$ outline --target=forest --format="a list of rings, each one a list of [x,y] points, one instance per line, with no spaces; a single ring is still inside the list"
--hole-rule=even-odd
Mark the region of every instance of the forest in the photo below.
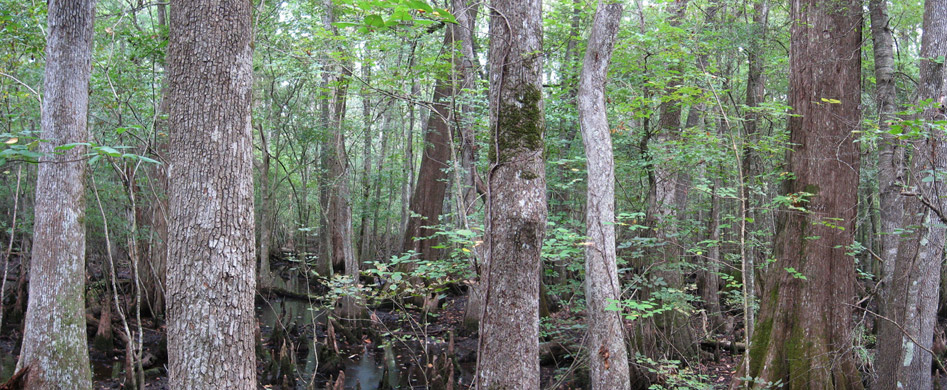
[[[0,389],[72,389],[947,389],[947,192],[947,26],[947,0],[489,0],[0,0]]]

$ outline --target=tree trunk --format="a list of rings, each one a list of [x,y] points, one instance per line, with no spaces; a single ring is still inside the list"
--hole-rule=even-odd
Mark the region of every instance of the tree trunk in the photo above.
[[[346,66],[341,66],[341,72],[330,85],[336,88],[330,102],[330,134],[332,141],[326,151],[329,178],[328,217],[327,229],[329,240],[329,255],[334,268],[344,268],[345,274],[350,277],[353,284],[357,284],[359,276],[359,265],[354,253],[354,247],[349,182],[349,167],[347,153],[345,147],[345,136],[342,124],[345,112],[348,78],[352,75]],[[358,297],[346,296],[343,300],[342,314],[349,318],[360,317]]]
[[[881,292],[882,302],[887,296],[897,257],[899,235],[895,233],[901,228],[901,221],[904,204],[904,199],[901,194],[903,163],[903,147],[897,137],[889,133],[891,121],[895,119],[896,105],[896,87],[894,77],[894,44],[887,11],[887,0],[870,0],[869,4],[877,90],[876,97],[879,114],[879,131],[883,141],[879,153],[878,174],[881,221],[881,256],[884,260],[883,265]],[[886,314],[884,309],[881,314]]]
[[[578,112],[588,164],[587,207],[586,222],[591,244],[585,250],[587,321],[589,328],[590,377],[592,389],[626,389],[630,387],[628,356],[620,311],[608,310],[607,307],[620,299],[620,283],[617,272],[615,236],[615,181],[612,145],[605,107],[605,88],[608,69],[623,9],[622,3],[607,3],[603,0],[598,5],[589,39],[581,74],[578,91]]]
[[[169,381],[172,389],[256,389],[256,362],[254,350],[254,336],[257,325],[254,318],[255,268],[252,131],[250,127],[252,88],[251,3],[244,1],[196,1],[172,2],[168,64],[171,152],[169,198],[168,287],[169,319],[168,331]]]
[[[667,288],[683,291],[684,277],[682,265],[685,261],[678,225],[684,214],[690,183],[686,168],[668,161],[654,161],[653,168],[654,182],[649,195],[648,214],[649,222],[654,228],[655,239],[664,245],[654,251],[654,262],[659,263],[653,276],[665,280]],[[670,357],[687,360],[696,357],[697,351],[696,338],[686,316],[679,310],[672,310],[653,316],[656,327],[652,330],[663,333],[664,337],[646,333],[640,342],[643,353],[651,357]],[[681,125],[681,102],[668,97],[659,107],[659,132],[654,149],[663,148],[673,148],[673,144],[680,139]],[[669,25],[677,27],[683,22],[688,0],[675,0],[669,7],[670,16]],[[676,76],[669,81],[665,93],[666,97],[672,96],[683,82],[680,76]],[[679,75],[684,70],[679,63],[676,70]]]
[[[362,264],[370,259],[370,244],[374,237],[369,236],[370,229],[369,225],[372,179],[372,155],[371,151],[372,137],[372,123],[374,122],[372,117],[371,98],[368,88],[364,88],[362,92],[363,140],[363,160],[361,185],[362,193],[362,214],[360,223],[359,246],[359,263]],[[362,75],[363,81],[367,84],[371,83],[372,73],[372,62],[370,58],[370,50],[366,49],[366,57],[362,65]]]
[[[491,165],[488,183],[488,204],[485,242],[487,249],[485,280],[484,313],[481,317],[477,385],[478,389],[538,389],[540,378],[538,352],[540,255],[544,237],[547,217],[545,170],[543,158],[545,129],[542,93],[542,3],[538,0],[519,1],[493,0],[491,8],[489,61],[491,65],[490,81]]]
[[[403,251],[414,250],[419,254],[419,259],[431,261],[438,259],[440,252],[436,247],[439,240],[430,237],[438,230],[429,226],[438,225],[448,185],[448,175],[446,170],[452,155],[450,138],[451,134],[450,124],[453,114],[451,105],[454,100],[457,89],[453,84],[448,75],[442,74],[437,79],[433,95],[433,106],[428,119],[424,135],[424,147],[417,179],[410,205],[410,215],[403,239]],[[453,50],[456,38],[454,32],[455,28],[447,28],[443,43],[445,50]]]
[[[942,172],[947,171],[947,139],[942,130],[924,125],[927,138],[913,141],[912,169],[909,174],[907,194],[913,195],[905,200],[901,226],[913,227],[909,233],[900,235],[893,272],[885,301],[885,315],[894,322],[884,321],[879,324],[877,374],[876,388],[899,388],[926,389],[932,386],[931,370],[932,356],[926,350],[931,350],[939,295],[941,264],[943,260],[946,234],[944,212],[947,208],[947,193],[940,191],[943,183]],[[943,97],[944,89],[944,64],[934,59],[947,53],[947,0],[929,0],[925,2],[918,97],[919,103],[929,99],[936,102]],[[927,107],[922,118],[929,121],[946,119],[940,107]]]
[[[30,272],[29,297],[21,354],[17,369],[30,368],[27,389],[92,389],[91,372],[88,352],[85,315],[85,190],[86,148],[81,146],[60,153],[54,149],[61,145],[86,142],[88,138],[87,122],[94,11],[94,0],[51,0],[48,4],[48,30],[43,104],[41,121],[42,139],[50,141],[39,144],[44,160],[39,164],[35,199],[34,240]]]
[[[272,244],[273,228],[276,222],[275,186],[271,181],[271,163],[274,159],[271,152],[266,130],[260,125],[258,129],[260,136],[262,154],[261,152],[260,184],[261,200],[259,232],[258,255],[259,259],[258,284],[262,287],[270,286],[274,279],[274,275],[271,269],[270,260],[270,254],[272,250]]]
[[[778,265],[770,270],[767,289],[747,357],[750,371],[738,376],[755,378],[753,388],[763,388],[770,382],[781,381],[785,387],[793,389],[861,389],[862,385],[852,354],[852,330],[851,305],[854,299],[855,271],[853,258],[846,253],[853,242],[857,200],[859,153],[851,132],[860,126],[860,76],[861,4],[855,0],[835,1],[793,0],[791,4],[791,32],[789,102],[793,109],[788,125],[793,149],[789,157],[788,169],[794,178],[785,182],[785,193],[792,206],[779,215],[775,252]]]
[[[754,200],[754,193],[765,193],[769,191],[754,191],[753,188],[764,188],[769,184],[764,180],[759,180],[763,172],[761,159],[752,146],[760,142],[759,130],[760,114],[754,110],[763,100],[765,95],[764,64],[764,53],[762,44],[765,40],[768,27],[769,0],[762,0],[754,4],[753,20],[755,33],[751,35],[751,44],[747,54],[748,62],[746,96],[745,102],[747,109],[744,116],[745,139],[741,164],[742,174],[740,212],[744,218],[741,226],[770,226],[772,221],[771,214],[754,206],[762,206],[769,202],[769,197],[756,195]],[[747,341],[753,336],[755,321],[757,264],[761,259],[765,259],[770,242],[754,244],[749,229],[742,229],[741,234],[742,251],[745,255],[743,260],[745,305],[744,321]],[[746,224],[746,218],[752,218],[755,224]]]
[[[326,162],[328,173],[328,215],[326,228],[328,237],[328,253],[333,267],[344,268],[345,274],[350,277],[352,285],[357,285],[359,277],[359,264],[354,252],[352,213],[351,215],[350,168],[345,143],[345,135],[343,127],[343,120],[346,112],[347,92],[348,84],[352,74],[348,65],[344,63],[329,65],[334,71],[328,86],[334,90],[328,102],[329,120],[327,126],[331,140],[326,149]],[[348,318],[360,317],[364,308],[360,308],[359,297],[348,295],[342,298],[342,315]],[[335,19],[333,7],[331,1],[327,1],[326,26],[331,32],[336,37],[339,33],[333,23]]]

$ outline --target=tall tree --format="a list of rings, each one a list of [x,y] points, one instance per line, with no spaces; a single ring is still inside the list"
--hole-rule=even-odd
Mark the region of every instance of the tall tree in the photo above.
[[[169,386],[178,389],[256,389],[256,370],[254,336],[257,325],[254,318],[255,264],[253,190],[253,154],[251,145],[252,27],[250,2],[235,0],[196,0],[171,3],[168,61],[170,134],[172,147],[169,174],[168,315]]]
[[[903,195],[910,195],[904,202],[901,226],[910,227],[910,231],[901,235],[891,276],[885,278],[891,281],[885,299],[884,313],[890,321],[882,321],[879,326],[876,388],[902,388],[923,389],[932,388],[931,367],[931,349],[939,296],[939,287],[947,228],[944,213],[947,208],[947,193],[941,190],[944,184],[943,173],[947,170],[947,138],[942,129],[925,124],[922,128],[924,137],[910,142],[913,150],[910,160],[911,168]],[[942,107],[937,104],[944,94],[944,64],[942,58],[947,52],[947,0],[926,0],[923,21],[923,33],[920,56],[918,102],[935,102],[934,106],[926,106],[921,118],[928,121],[945,119]]]
[[[430,238],[436,230],[433,226],[439,223],[448,184],[446,171],[451,155],[450,103],[454,98],[455,88],[446,74],[440,74],[435,84],[432,107],[424,130],[424,146],[417,178],[417,183],[410,201],[410,216],[406,226],[402,247],[404,251],[415,250],[423,260],[432,261],[438,259],[437,238]],[[444,50],[453,50],[455,40],[454,33],[455,28],[445,28]]]
[[[41,118],[42,138],[49,141],[41,144],[40,150],[44,156],[38,168],[34,220],[34,242],[30,272],[29,297],[22,348],[18,369],[30,369],[27,389],[92,389],[91,374],[86,336],[85,305],[85,168],[87,164],[83,158],[87,150],[80,146],[60,154],[55,148],[63,145],[86,142],[88,138],[87,122],[94,12],[94,0],[50,0],[48,4],[48,30],[43,104]]]
[[[855,268],[853,258],[846,253],[854,238],[857,199],[859,154],[852,133],[860,124],[860,84],[861,4],[858,0],[823,1],[809,0],[792,0],[791,5],[791,30],[789,98],[793,116],[789,118],[790,141],[793,145],[788,167],[793,177],[785,182],[784,192],[793,206],[779,215],[775,252],[777,266],[772,268],[748,355],[750,372],[740,376],[756,378],[753,388],[763,388],[770,382],[781,381],[787,388],[820,388],[857,389],[862,387],[851,350],[852,332],[851,305],[854,299]]]
[[[608,69],[623,10],[622,3],[600,0],[593,22],[580,77],[577,99],[580,124],[588,162],[587,209],[586,216],[587,234],[591,239],[591,244],[585,250],[587,319],[589,328],[590,374],[592,389],[626,389],[630,387],[628,359],[621,316],[618,311],[607,311],[606,306],[620,299],[620,283],[617,272],[615,236],[615,183],[613,151],[605,104],[605,87]]]
[[[493,0],[491,4],[489,62],[491,66],[489,80],[491,143],[485,242],[487,246],[483,303],[480,331],[477,385],[479,389],[537,389],[540,384],[538,351],[540,254],[545,234],[547,211],[545,169],[543,160],[545,127],[542,90],[542,0]]]
[[[759,221],[758,226],[772,226],[772,219],[767,211],[757,211],[751,204],[764,204],[767,200],[760,196],[754,194],[762,191],[753,191],[752,188],[766,186],[766,182],[755,182],[748,186],[748,178],[760,177],[762,172],[762,162],[758,153],[750,145],[760,141],[760,113],[754,109],[762,103],[765,95],[764,51],[763,46],[768,28],[769,0],[760,0],[754,4],[752,33],[747,53],[748,70],[745,103],[747,108],[743,122],[746,137],[748,141],[744,144],[741,171],[742,190],[740,202],[741,214],[744,218],[741,224],[746,227],[746,219],[751,218],[755,221]],[[756,297],[756,263],[765,257],[767,245],[756,245],[746,249],[748,232],[742,228],[743,273],[745,308],[746,338],[752,337],[755,320],[754,304]]]
[[[682,265],[685,261],[680,223],[684,218],[691,178],[685,167],[670,161],[653,161],[653,174],[648,201],[648,221],[654,228],[654,238],[664,245],[655,248],[653,261],[658,264],[654,276],[663,280],[668,288],[683,291],[684,277]],[[642,330],[642,338],[638,342],[644,354],[653,357],[662,356],[689,359],[698,355],[694,332],[682,310],[671,310],[654,316],[655,327],[647,327]],[[672,75],[664,90],[665,94],[659,108],[658,133],[651,150],[657,151],[664,149],[661,153],[674,153],[670,150],[681,138],[682,128],[681,124],[682,102],[676,96],[683,83],[683,62],[672,65]],[[679,29],[684,20],[689,0],[676,0],[668,3],[668,26]],[[665,336],[659,337],[658,332]]]

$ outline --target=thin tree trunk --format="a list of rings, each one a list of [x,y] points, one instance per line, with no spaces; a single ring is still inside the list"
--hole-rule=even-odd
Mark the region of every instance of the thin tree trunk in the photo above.
[[[789,102],[793,109],[788,125],[793,150],[789,157],[788,169],[793,175],[783,192],[790,200],[793,207],[780,214],[775,251],[778,266],[770,269],[769,280],[748,354],[750,372],[740,372],[737,378],[756,378],[751,387],[763,388],[778,380],[787,388],[842,389],[862,389],[852,350],[852,307],[855,295],[854,259],[846,253],[854,238],[858,184],[859,152],[851,132],[860,125],[860,82],[861,4],[855,0],[838,1],[792,0],[791,5],[791,29]],[[734,382],[734,387],[745,384],[739,380]]]
[[[757,226],[770,226],[770,214],[765,211],[750,211],[758,209],[748,206],[765,204],[768,200],[759,196],[753,200],[754,194],[766,191],[752,191],[752,186],[746,182],[750,179],[757,186],[767,186],[766,182],[755,181],[762,173],[761,161],[754,148],[749,146],[759,143],[759,126],[760,116],[754,109],[763,101],[765,94],[763,43],[768,29],[769,0],[761,0],[754,4],[753,22],[754,32],[750,37],[751,43],[747,56],[748,60],[747,83],[745,104],[748,109],[744,115],[745,140],[741,165],[743,181],[740,203],[740,214],[752,218]],[[768,245],[756,245],[746,248],[748,237],[752,237],[746,229],[741,230],[744,257],[742,266],[745,271],[744,280],[745,307],[744,320],[747,341],[752,338],[755,324],[756,280],[756,269],[758,260],[764,258]]]
[[[251,126],[252,50],[251,3],[244,1],[196,0],[172,3],[168,63],[171,152],[169,196],[168,288],[169,318],[168,332],[169,380],[172,389],[256,389],[254,340],[257,324],[254,318],[255,268],[252,131]]]
[[[50,141],[39,144],[44,160],[39,164],[35,199],[34,240],[30,272],[29,299],[18,369],[29,368],[26,389],[92,389],[91,372],[87,345],[85,311],[85,194],[86,148],[81,146],[60,153],[54,149],[63,145],[86,142],[88,138],[87,122],[94,11],[94,0],[51,0],[48,4],[48,30],[43,104],[41,120],[42,139]]]
[[[876,97],[879,114],[879,132],[882,137],[882,144],[879,153],[878,170],[879,196],[881,219],[881,255],[883,259],[881,294],[882,303],[887,297],[897,257],[899,234],[895,233],[901,228],[904,199],[901,195],[903,164],[903,146],[896,136],[890,134],[891,121],[895,119],[896,105],[896,87],[894,79],[894,44],[887,11],[887,0],[870,0],[869,5],[877,90]],[[882,314],[887,314],[883,307]]]
[[[681,264],[685,261],[678,225],[686,207],[686,200],[690,185],[689,176],[682,167],[656,160],[653,165],[654,184],[649,195],[648,216],[654,228],[655,238],[664,245],[656,250],[655,261],[660,263],[654,276],[662,279],[667,283],[667,287],[683,291],[684,277]],[[653,357],[658,354],[687,360],[696,357],[697,347],[695,335],[685,315],[679,310],[671,310],[655,316],[656,329],[652,330],[663,333],[664,337],[645,334],[641,341],[643,353]],[[660,132],[656,138],[658,148],[667,148],[680,138],[681,126],[681,101],[666,100],[659,107],[660,116],[658,126]],[[671,16],[668,23],[672,26],[678,26],[683,22],[688,0],[677,0],[669,5]],[[669,96],[673,94],[682,82],[681,77],[673,77],[664,93]],[[678,64],[677,72],[683,71]]]
[[[260,219],[259,245],[258,254],[259,259],[258,284],[262,287],[269,286],[274,280],[274,276],[270,266],[270,256],[272,243],[273,227],[276,221],[274,186],[271,182],[271,162],[273,158],[270,151],[270,147],[266,132],[262,125],[258,129],[260,136],[262,154],[262,162],[260,170],[260,186],[262,206],[260,209],[261,214]]]
[[[932,357],[927,351],[931,350],[939,295],[940,274],[944,254],[947,201],[942,177],[947,168],[947,139],[942,130],[924,125],[927,138],[910,142],[913,147],[912,165],[905,192],[911,196],[905,200],[901,226],[912,226],[911,232],[900,235],[893,272],[885,301],[885,315],[895,323],[882,320],[878,337],[878,376],[874,386],[878,388],[899,388],[926,389],[932,387],[931,369]],[[921,53],[918,101],[930,100],[943,102],[945,69],[942,62],[935,59],[947,53],[947,0],[926,0],[925,5]],[[946,119],[940,106],[926,108],[921,118],[928,121]]]
[[[488,183],[488,204],[485,243],[487,247],[485,280],[484,309],[480,324],[477,388],[482,390],[495,389],[538,389],[540,385],[539,358],[539,288],[541,253],[547,217],[545,170],[543,158],[545,129],[542,88],[542,2],[538,0],[517,1],[493,0],[491,6],[489,61],[491,65],[490,82],[491,165]]]
[[[379,225],[383,223],[379,217],[379,212],[381,208],[381,193],[382,187],[381,179],[387,158],[389,138],[388,136],[390,120],[393,114],[386,109],[384,116],[383,124],[381,128],[381,153],[377,161],[376,172],[378,172],[379,178],[378,182],[374,187],[374,194],[371,202],[372,208],[372,228],[371,237],[380,243],[382,239],[387,240],[387,237],[379,237]],[[377,243],[369,246],[370,252],[375,255],[379,246]],[[379,256],[383,259],[387,258],[386,253]],[[391,214],[386,211],[386,215]],[[387,248],[389,246],[383,245]]]
[[[371,189],[373,182],[371,177],[372,173],[372,155],[371,151],[372,137],[372,124],[373,122],[371,104],[371,97],[366,87],[362,92],[363,140],[363,160],[361,185],[362,189],[362,201],[363,205],[360,225],[359,244],[359,263],[361,264],[370,259],[369,248],[373,237],[369,237],[369,204],[371,200]],[[371,83],[372,73],[372,65],[370,59],[368,58],[370,53],[366,53],[366,58],[362,65],[362,75],[363,81],[367,84]]]
[[[590,377],[592,389],[626,389],[630,387],[628,356],[620,311],[606,309],[620,299],[620,283],[617,272],[615,236],[615,181],[612,145],[605,104],[605,89],[608,69],[623,9],[621,3],[606,2],[601,0],[595,15],[582,68],[577,96],[579,118],[588,164],[587,207],[586,224],[591,243],[585,250],[587,319],[589,330]]]

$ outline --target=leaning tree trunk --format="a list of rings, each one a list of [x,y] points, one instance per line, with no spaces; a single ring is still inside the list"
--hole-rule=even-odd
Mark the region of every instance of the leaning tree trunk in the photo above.
[[[542,91],[542,2],[538,0],[515,1],[509,0],[492,0],[491,8],[489,61],[491,65],[490,82],[491,165],[489,175],[485,243],[487,247],[483,302],[484,310],[481,318],[477,380],[477,389],[539,389],[540,379],[538,352],[539,324],[539,287],[541,252],[547,217],[546,187],[543,157],[545,128]]]
[[[790,89],[789,98],[793,116],[789,118],[790,140],[793,146],[788,167],[794,178],[785,182],[785,193],[791,205],[779,215],[775,252],[778,266],[772,268],[748,355],[750,371],[738,376],[756,378],[753,388],[764,388],[771,382],[781,381],[788,389],[861,389],[862,385],[852,353],[852,327],[851,308],[855,295],[855,276],[854,261],[847,248],[853,243],[857,201],[859,154],[852,132],[860,126],[860,76],[861,6],[858,0],[829,1],[793,0],[791,7]]]
[[[905,201],[901,226],[912,226],[911,232],[901,235],[889,288],[886,295],[884,313],[892,321],[882,321],[879,326],[876,388],[897,388],[926,389],[932,387],[931,366],[931,349],[939,296],[941,264],[944,256],[947,193],[943,189],[944,183],[943,176],[947,169],[947,138],[940,129],[926,125],[922,128],[927,136],[923,139],[912,141],[913,153],[907,186],[902,195],[911,195]],[[930,99],[936,102],[943,96],[944,78],[944,64],[936,58],[947,53],[947,0],[929,0],[925,2],[918,97],[920,102]],[[946,119],[941,107],[934,106],[924,110],[923,119],[929,121]]]
[[[586,219],[587,231],[591,243],[585,250],[587,318],[589,333],[590,376],[592,389],[626,389],[630,387],[628,356],[620,311],[606,309],[620,299],[620,282],[617,272],[615,236],[615,181],[612,145],[605,107],[605,88],[608,68],[623,9],[622,3],[600,1],[595,15],[580,78],[577,101],[580,124],[588,162],[587,209]]]
[[[254,350],[254,336],[257,326],[254,316],[255,270],[252,131],[250,126],[252,74],[251,4],[246,1],[193,0],[172,3],[168,60],[170,138],[172,146],[169,183],[168,330],[169,380],[172,389],[256,389],[256,362]]]
[[[92,389],[91,372],[87,346],[85,312],[85,185],[86,149],[81,146],[59,153],[55,148],[63,145],[86,142],[88,137],[87,121],[94,11],[94,0],[50,0],[48,4],[48,31],[43,105],[41,118],[42,136],[40,151],[44,156],[38,168],[34,224],[34,242],[30,272],[29,297],[22,347],[18,369],[30,369],[26,389]]]

